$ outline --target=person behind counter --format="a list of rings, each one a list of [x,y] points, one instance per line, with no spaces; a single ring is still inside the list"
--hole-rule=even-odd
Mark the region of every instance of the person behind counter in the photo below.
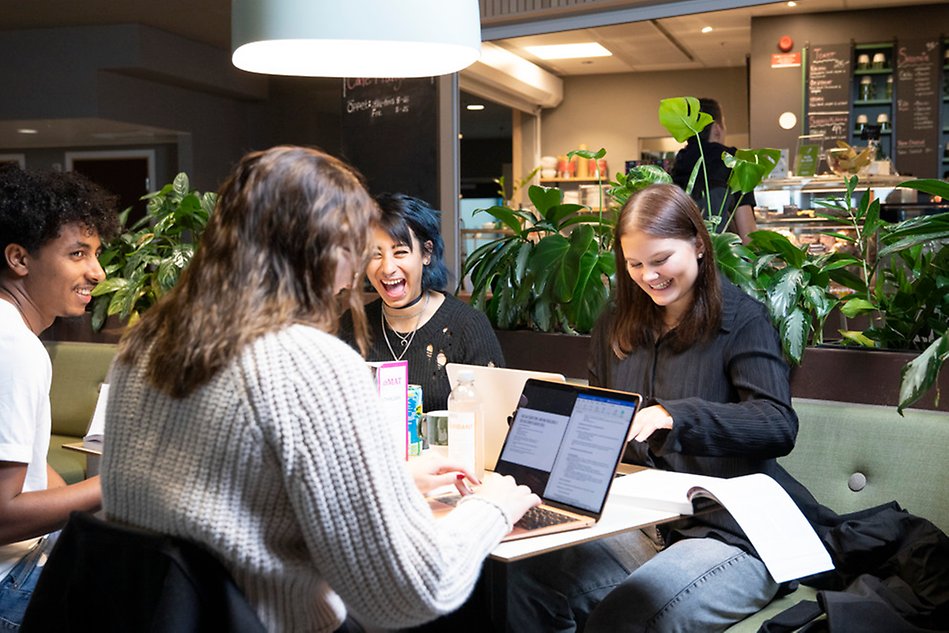
[[[101,505],[100,479],[96,476],[69,486],[47,462],[51,423],[50,393],[52,369],[50,357],[38,336],[59,317],[81,317],[91,298],[91,290],[106,277],[97,259],[103,239],[107,239],[118,229],[114,197],[75,173],[29,172],[14,166],[0,167],[0,250],[4,256],[0,268],[0,546],[0,621],[4,630],[18,630],[46,558],[71,511],[96,511]]]
[[[316,149],[285,146],[245,155],[221,188],[217,204],[193,260],[175,287],[124,336],[114,364],[106,421],[108,432],[102,463],[104,510],[111,520],[191,540],[209,549],[225,565],[268,631],[351,631],[347,610],[364,624],[387,628],[411,627],[459,607],[471,592],[487,554],[539,498],[509,478],[492,478],[437,523],[420,492],[456,480],[459,467],[420,458],[408,467],[390,441],[368,369],[359,354],[335,336],[339,309],[337,293],[361,277],[379,212],[353,168]],[[363,300],[357,286],[348,297],[358,345],[365,343]]]
[[[696,203],[675,185],[654,185],[632,196],[620,213],[616,226],[615,249],[618,274],[613,307],[598,321],[591,338],[590,384],[641,393],[648,405],[635,416],[624,461],[648,467],[722,477],[764,472],[783,486],[813,524],[822,515],[814,498],[775,461],[792,450],[797,432],[797,418],[791,404],[788,370],[778,337],[764,306],[718,275],[709,236]],[[734,520],[724,510],[693,518],[676,530],[662,529],[664,548],[630,574],[593,611],[586,629],[588,633],[632,631],[722,630],[766,605],[780,590]]]
[[[425,411],[445,409],[451,388],[444,365],[450,362],[480,365],[505,366],[500,345],[486,316],[445,291],[448,280],[448,271],[443,259],[444,246],[440,231],[438,213],[422,200],[402,194],[380,194],[376,199],[382,213],[372,232],[372,254],[365,273],[380,298],[365,307],[371,342],[365,358],[369,361],[407,360],[409,383],[421,385]],[[351,317],[345,314],[341,326],[341,338],[352,343],[354,339]]]
[[[672,169],[672,181],[684,190],[687,186],[693,170],[701,155],[704,155],[704,166],[699,170],[692,191],[692,197],[703,207],[710,207],[710,214],[718,214],[721,207],[731,170],[723,164],[722,153],[727,151],[733,156],[738,149],[723,145],[726,134],[725,119],[720,105],[716,100],[708,98],[700,98],[700,111],[712,116],[713,121],[702,130],[697,137],[693,136],[688,139],[686,146],[677,153]],[[748,234],[757,229],[754,213],[755,199],[753,193],[745,194],[741,199],[741,204],[736,207],[740,194],[735,193],[725,206],[718,231],[728,230],[737,233],[746,244],[748,240]],[[708,173],[708,185],[711,196],[711,205],[705,205],[706,190],[704,172]],[[698,146],[701,140],[701,154]]]

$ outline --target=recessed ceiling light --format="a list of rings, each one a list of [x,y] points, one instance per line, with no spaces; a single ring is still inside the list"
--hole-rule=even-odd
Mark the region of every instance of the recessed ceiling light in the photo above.
[[[482,104],[470,104],[466,106],[466,109],[470,111],[481,111],[485,109],[485,106]]]
[[[18,133],[23,134],[38,134],[38,130],[37,129],[29,128],[21,128],[16,130]]]
[[[558,59],[569,59],[612,56],[611,52],[600,44],[593,42],[582,43],[539,46],[530,46],[524,47],[528,52],[541,59],[549,60]]]
[[[793,1],[795,0],[790,0],[787,2],[787,6],[792,8],[797,6],[797,2]]]
[[[703,33],[709,33],[713,31],[713,27],[709,26],[706,26],[701,29],[702,34]]]

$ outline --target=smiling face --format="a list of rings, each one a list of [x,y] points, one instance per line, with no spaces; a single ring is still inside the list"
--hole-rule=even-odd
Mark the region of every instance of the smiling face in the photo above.
[[[651,298],[654,303],[665,308],[667,325],[673,326],[689,308],[693,299],[694,287],[699,272],[698,261],[703,255],[696,247],[694,240],[654,237],[642,231],[634,230],[621,236],[620,241],[627,272],[632,280]]]
[[[373,232],[373,249],[371,258],[367,268],[367,276],[373,286],[387,305],[396,308],[404,306],[419,297],[422,291],[422,275],[424,267],[428,262],[430,257],[414,235],[411,236],[412,244],[399,243],[385,231],[376,227]]]
[[[41,318],[51,323],[54,318],[60,316],[81,316],[91,300],[91,291],[106,276],[97,259],[102,247],[97,232],[78,223],[71,223],[63,226],[58,237],[44,244],[33,253],[26,255],[25,265],[28,273],[23,278],[23,285],[31,302]]]

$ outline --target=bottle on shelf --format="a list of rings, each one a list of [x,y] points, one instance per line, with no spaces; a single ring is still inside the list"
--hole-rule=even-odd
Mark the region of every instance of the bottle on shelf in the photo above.
[[[457,384],[453,388],[448,399],[448,452],[449,458],[464,464],[480,478],[484,477],[484,427],[481,401],[474,385],[474,373],[468,369],[459,372]]]
[[[573,158],[577,161],[576,178],[581,179],[589,178],[589,160],[576,156]],[[579,150],[586,150],[587,146],[581,143],[578,147]]]

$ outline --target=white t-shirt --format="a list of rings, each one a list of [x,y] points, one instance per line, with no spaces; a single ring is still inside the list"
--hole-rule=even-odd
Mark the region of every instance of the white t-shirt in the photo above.
[[[51,419],[49,393],[52,373],[50,358],[39,338],[28,328],[17,308],[8,301],[0,299],[0,461],[27,463],[27,471],[22,491],[27,492],[47,489],[47,458],[51,429]],[[35,544],[37,539],[32,539],[0,546],[0,578],[4,577],[17,561]]]

